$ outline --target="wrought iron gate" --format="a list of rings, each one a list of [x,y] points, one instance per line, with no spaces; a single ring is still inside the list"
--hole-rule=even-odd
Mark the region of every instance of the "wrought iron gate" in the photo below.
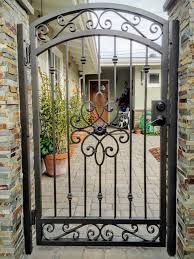
[[[32,74],[34,141],[36,224],[37,245],[116,245],[129,246],[133,245],[144,246],[165,246],[166,238],[166,165],[167,143],[167,132],[168,56],[168,22],[160,17],[140,9],[116,4],[88,4],[70,7],[39,19],[31,25],[31,66]],[[159,215],[155,217],[149,213],[149,198],[153,195],[152,182],[148,181],[147,148],[147,115],[149,91],[148,84],[150,49],[161,56],[161,100],[153,102],[152,119],[152,124],[160,127],[160,170],[158,175]],[[50,114],[52,118],[52,155],[54,168],[52,181],[53,187],[52,199],[53,205],[53,213],[49,215],[43,213],[45,200],[42,193],[42,184],[43,180],[41,160],[40,141],[41,124],[40,119],[40,97],[42,93],[39,86],[38,59],[44,52],[48,52],[48,65],[51,107]],[[60,44],[65,44],[65,80],[64,111],[67,147],[67,172],[65,180],[67,189],[62,194],[60,199],[68,201],[68,209],[61,214],[58,209],[59,197],[58,188],[61,177],[57,176],[56,161],[57,148],[56,143],[56,125],[57,121],[56,104],[56,70],[51,49]],[[134,160],[133,155],[136,148],[136,140],[133,132],[134,128],[132,112],[134,108],[134,75],[133,68],[135,43],[141,44],[145,50],[145,62],[142,73],[142,80],[144,87],[144,96],[142,150],[142,159],[141,186],[141,194],[143,214],[134,211],[137,193],[133,184],[137,176],[133,166]],[[69,48],[73,40],[79,40],[82,51],[80,59],[82,66],[82,103],[78,112],[71,117],[69,102],[70,95],[69,64]],[[129,50],[129,90],[130,116],[120,117],[117,96],[119,87],[117,81],[118,72],[117,68],[119,60],[118,47],[120,37],[128,42]],[[102,78],[101,67],[101,37],[113,37],[113,54],[112,59],[113,89],[112,99],[105,100],[101,83]],[[97,71],[96,75],[97,85],[96,94],[93,101],[88,99],[88,93],[87,74],[84,68],[89,58],[85,55],[85,39],[95,36],[97,49]],[[82,207],[77,215],[74,211],[74,184],[71,155],[71,144],[77,145],[82,155],[78,159],[83,166],[77,167],[80,179],[83,183],[83,187],[78,198],[82,201]],[[95,182],[91,175],[97,170],[97,194],[95,198],[98,202],[96,206],[95,215],[91,215],[88,203],[91,193],[88,183],[90,178]],[[112,203],[111,212],[107,216],[102,207],[109,207],[105,190],[104,181],[110,167],[109,174],[112,178],[110,186]],[[122,208],[117,210],[123,200],[128,201],[127,210],[123,209],[125,216],[122,217]],[[121,153],[128,165],[126,175],[122,170]],[[118,196],[118,184],[123,188],[123,195]],[[122,147],[127,145],[128,154],[122,153]],[[122,127],[122,120],[126,121],[129,128]],[[113,114],[106,119],[104,113]],[[77,135],[84,132],[84,139]],[[84,24],[78,24],[81,17]],[[129,187],[126,192],[124,183]],[[89,162],[93,166],[88,170]]]

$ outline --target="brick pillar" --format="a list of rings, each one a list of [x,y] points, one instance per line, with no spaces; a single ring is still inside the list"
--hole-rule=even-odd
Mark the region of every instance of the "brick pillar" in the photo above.
[[[26,40],[29,36],[28,33],[29,29],[28,16],[25,10],[14,0],[0,0],[0,258],[4,256],[10,258],[22,258],[24,254],[23,220],[22,201],[22,175],[20,125],[19,91],[17,69],[17,45],[16,30],[18,22],[25,24],[25,28]]]
[[[178,220],[177,229],[177,258],[185,259],[194,258],[194,84],[194,40],[193,36],[194,30],[194,0],[168,0],[165,8],[169,13],[170,19],[178,19],[180,22],[180,47],[179,82],[179,101],[178,106],[179,110],[178,127],[178,163],[177,176],[178,180],[177,187],[177,216]]]

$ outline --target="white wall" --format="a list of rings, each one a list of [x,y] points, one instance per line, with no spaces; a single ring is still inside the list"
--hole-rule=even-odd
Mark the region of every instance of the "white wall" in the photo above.
[[[143,76],[143,80],[141,80],[141,71],[143,70],[143,66],[141,65],[137,65],[133,67],[133,74],[134,90],[135,94],[134,99],[134,110],[139,111],[143,111],[144,109],[144,95],[145,89],[144,74]],[[117,70],[117,96],[120,97],[123,91],[124,83],[126,81],[127,81],[129,85],[130,76],[130,72],[129,67],[118,67]],[[148,76],[148,80],[147,101],[147,110],[151,110],[152,99],[153,100],[159,100],[161,97],[161,87],[159,82],[159,84],[150,84],[149,81],[149,74]],[[110,98],[113,99],[114,91],[114,82],[113,77],[114,73],[113,71],[113,67],[103,67],[102,70],[101,79],[108,79],[110,84]],[[161,83],[161,70],[159,65],[152,65],[150,70],[150,74],[156,72],[160,74],[160,81]],[[86,78],[86,86],[89,87],[89,85],[88,81],[91,80],[97,79],[97,75],[88,75]]]
[[[144,98],[145,86],[144,77],[142,82],[141,80],[141,71],[143,70],[143,66],[136,66],[135,69],[135,110],[143,110],[144,108]],[[149,81],[149,75],[148,78],[148,90],[147,92],[148,96],[148,100],[147,107],[149,111],[151,108],[151,104],[152,100],[159,100],[161,97],[161,87],[159,82],[159,84],[150,84]],[[151,66],[150,73],[155,72],[159,72],[160,74],[160,81],[161,83],[161,75],[160,66]]]
[[[68,72],[69,82],[69,94],[70,96],[74,94],[75,94],[75,90],[78,86],[79,88],[79,71],[78,66],[75,62],[71,56],[69,56],[69,68]],[[63,45],[58,46],[60,47],[56,47],[52,48],[52,50],[56,56],[60,57],[60,64],[61,62],[60,68],[61,66],[60,77],[59,82],[62,88],[65,92],[66,80],[66,56],[65,46]],[[45,73],[49,76],[48,54],[48,52],[47,51],[46,51],[38,57],[38,65],[41,71],[41,72]],[[39,76],[40,83],[41,85],[41,81]]]

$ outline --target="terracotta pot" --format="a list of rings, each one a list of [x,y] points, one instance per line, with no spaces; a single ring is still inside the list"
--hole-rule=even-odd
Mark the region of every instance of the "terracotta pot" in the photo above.
[[[80,137],[80,142],[76,144],[74,144],[75,149],[77,147],[79,147],[79,145],[85,138],[87,134],[87,133],[82,131],[78,131],[74,133],[73,134],[73,140],[77,141]]]
[[[68,153],[64,153],[62,154],[55,154],[55,158],[56,172],[56,176],[64,175],[66,172],[67,165]],[[54,158],[53,154],[50,154],[43,157],[46,168],[46,174],[51,177],[55,176],[54,175]],[[73,155],[74,151],[74,145],[70,145],[70,159]]]
[[[140,135],[141,133],[141,129],[137,128],[135,130],[135,134]]]

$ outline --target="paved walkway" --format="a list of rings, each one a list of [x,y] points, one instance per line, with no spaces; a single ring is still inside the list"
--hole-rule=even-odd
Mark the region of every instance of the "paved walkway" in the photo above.
[[[133,197],[132,212],[132,217],[144,217],[144,179],[143,168],[144,164],[143,153],[143,135],[137,135],[133,134],[132,179],[132,193]],[[148,150],[151,148],[160,146],[159,141],[160,138],[156,136],[147,136],[147,176],[146,180],[147,184],[147,209],[148,217],[159,217],[159,171],[160,163],[156,160]],[[128,217],[129,213],[129,202],[127,197],[129,192],[129,142],[125,144],[120,144],[120,150],[118,154],[117,161],[117,217]],[[72,204],[72,216],[84,216],[84,161],[79,144],[71,160],[71,184],[73,197]],[[113,216],[114,210],[114,159],[106,157],[102,169],[102,179],[101,177],[103,199],[102,200],[102,216]],[[99,216],[99,203],[97,197],[99,189],[99,169],[93,157],[87,159],[87,216]],[[57,177],[57,212],[59,216],[68,216],[68,202],[67,198],[68,190],[68,177],[66,172],[64,176]],[[54,204],[53,200],[53,179],[43,175],[42,179],[43,215],[52,217]],[[116,149],[116,145],[112,139],[109,138],[103,143],[105,147],[112,145],[114,151]],[[102,150],[99,147],[97,157],[100,161],[101,158]],[[86,146],[95,145],[94,141],[89,140]],[[115,135],[115,139],[119,140],[120,135]]]
[[[166,252],[166,248],[153,248],[131,247],[124,248],[116,247],[109,248],[109,247],[102,248],[90,247],[35,247],[33,253],[29,258],[34,259],[107,259],[165,259],[169,258]],[[133,149],[132,172],[132,188],[133,198],[132,217],[144,217],[144,181],[143,168],[144,164],[143,155],[143,135],[133,135]],[[147,206],[148,212],[148,216],[153,217],[158,217],[159,213],[159,167],[160,163],[154,158],[148,150],[154,147],[159,147],[159,137],[149,136],[147,139],[147,194],[148,202]],[[129,205],[127,197],[129,190],[129,143],[120,145],[120,150],[117,161],[117,217],[121,216],[128,217]],[[80,151],[80,146],[75,149],[75,153],[71,161],[71,177],[73,198],[72,203],[72,214],[78,216],[83,216],[84,210],[84,169],[83,156]],[[114,196],[114,159],[106,158],[102,170],[102,192],[103,196],[102,205],[102,216],[113,216],[114,206],[113,198]],[[99,172],[93,157],[87,160],[87,215],[98,216],[99,210],[99,206],[97,197],[99,185]],[[57,178],[57,209],[58,215],[68,216],[68,204],[67,200],[68,184],[67,171],[66,174]],[[43,216],[53,215],[53,179],[43,175],[42,179],[43,203]],[[104,145],[111,144],[110,140]],[[116,137],[118,141],[119,135]],[[89,143],[94,145],[96,143]]]
[[[168,256],[166,252],[166,248],[143,248],[139,247],[119,248],[120,247],[108,248],[74,247],[37,247],[39,248],[35,248],[32,255],[27,257],[29,258],[27,259],[168,259],[173,258]]]

